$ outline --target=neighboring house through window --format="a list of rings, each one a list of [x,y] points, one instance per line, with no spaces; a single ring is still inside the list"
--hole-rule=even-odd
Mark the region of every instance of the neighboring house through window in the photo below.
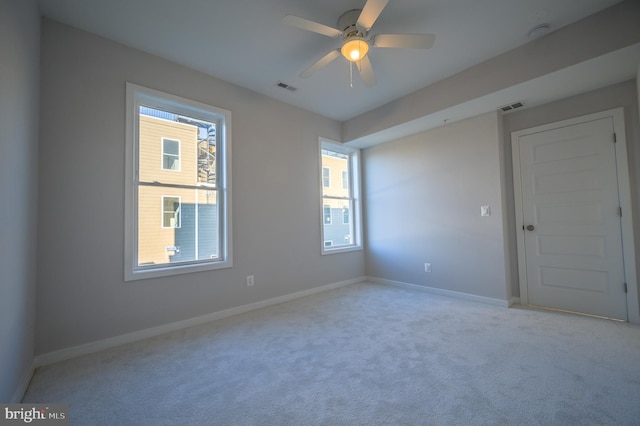
[[[222,268],[232,266],[231,221],[230,112],[217,108],[127,83],[127,142],[125,241],[125,280],[131,280]]]
[[[348,147],[341,144],[321,139],[320,144],[321,168],[322,215],[323,219],[322,230],[322,254],[328,254],[362,249],[361,232],[360,169],[360,163],[359,150]]]

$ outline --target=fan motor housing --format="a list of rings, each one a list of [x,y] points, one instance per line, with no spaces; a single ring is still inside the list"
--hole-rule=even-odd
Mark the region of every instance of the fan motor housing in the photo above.
[[[347,40],[351,38],[356,37],[362,38],[366,37],[366,31],[364,31],[357,26],[357,21],[363,9],[354,9],[348,11],[341,15],[338,21],[337,28],[343,31],[343,39]]]

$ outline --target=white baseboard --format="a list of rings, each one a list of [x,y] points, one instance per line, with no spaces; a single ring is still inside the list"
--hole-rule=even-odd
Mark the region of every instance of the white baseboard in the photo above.
[[[520,297],[511,297],[509,301],[509,307],[510,307],[515,304],[520,304],[521,302]]]
[[[36,363],[35,359],[33,359],[30,367],[24,372],[22,377],[9,403],[20,403],[22,400],[35,371]]]
[[[365,281],[364,276],[354,279],[338,282],[269,299],[240,306],[189,319],[158,326],[97,341],[47,353],[37,356],[34,362],[35,367],[46,365],[99,351],[124,344],[133,342],[217,320],[297,299],[307,296]]]
[[[510,306],[507,300],[498,299],[481,296],[465,293],[441,289],[414,284],[380,278],[374,277],[367,277],[367,281],[380,284],[391,285],[430,293],[444,296],[476,302],[491,305],[508,308]]]

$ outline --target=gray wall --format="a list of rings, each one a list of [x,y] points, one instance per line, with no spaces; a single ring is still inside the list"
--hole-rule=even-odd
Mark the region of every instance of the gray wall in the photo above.
[[[38,129],[39,50],[40,19],[35,0],[0,0],[0,198],[1,202],[0,213],[0,401],[6,402],[22,396],[17,394],[29,378],[34,350],[34,309],[36,274],[36,228]]]
[[[366,222],[366,274],[370,276],[508,301],[509,294],[506,276],[505,254],[500,152],[501,135],[500,116],[493,112],[363,150]],[[480,205],[490,205],[492,212],[490,217],[480,217]],[[432,273],[424,273],[424,262],[432,262]]]
[[[624,107],[634,216],[634,223],[640,223],[639,207],[640,193],[640,165],[638,91],[635,80],[618,84],[544,105],[500,116],[492,113],[366,149],[364,153],[366,256],[366,273],[370,276],[500,299],[519,297],[519,287],[511,142],[511,132],[618,107]],[[480,204],[491,204],[493,215],[489,218],[478,217]],[[433,263],[433,273],[424,273],[423,262]],[[640,248],[640,227],[636,227],[635,244]],[[636,251],[637,263],[640,266],[640,251]]]
[[[39,226],[39,277],[38,281],[36,354],[40,354],[189,318],[364,275],[363,251],[321,256],[318,136],[340,141],[341,124],[158,58],[46,19],[42,27],[42,60]],[[123,282],[125,85],[128,81],[233,111],[233,217],[234,267],[229,269],[129,282]],[[247,287],[245,279],[248,274],[255,274],[255,287]]]
[[[513,197],[511,132],[610,109],[624,106],[628,154],[635,228],[636,264],[640,264],[640,234],[638,202],[640,198],[640,134],[638,108],[638,94],[635,81],[625,82],[586,93],[537,107],[507,114],[503,117],[505,145],[504,162],[504,167],[507,172],[509,188],[506,192],[510,198],[507,204],[507,215],[511,224],[508,238],[513,247],[516,247],[515,212]],[[511,276],[512,290],[515,295],[519,295],[519,285],[517,259],[517,252],[513,249],[511,258],[512,270]]]

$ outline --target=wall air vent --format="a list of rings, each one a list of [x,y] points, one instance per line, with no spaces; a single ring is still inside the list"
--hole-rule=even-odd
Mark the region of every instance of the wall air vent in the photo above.
[[[499,109],[504,112],[509,112],[516,109],[520,108],[524,106],[524,102],[515,102],[515,103],[504,105],[498,108]]]
[[[286,83],[279,81],[276,84],[276,86],[287,90],[293,92],[294,92],[298,89]]]

